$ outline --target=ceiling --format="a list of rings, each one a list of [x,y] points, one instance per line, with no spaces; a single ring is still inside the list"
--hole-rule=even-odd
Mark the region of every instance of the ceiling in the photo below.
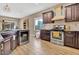
[[[55,5],[55,3],[8,3],[8,7],[10,8],[10,12],[9,10],[8,12],[4,10],[4,5],[5,7],[6,3],[0,3],[0,15],[2,16],[6,16],[18,18],[23,18],[21,17],[27,16],[40,11],[46,9]]]

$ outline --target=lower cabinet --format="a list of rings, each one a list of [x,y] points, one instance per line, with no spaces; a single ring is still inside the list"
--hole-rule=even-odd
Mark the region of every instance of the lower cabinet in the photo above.
[[[76,40],[77,38],[76,42],[76,46],[74,47],[79,48],[79,32],[77,32],[77,35]]]
[[[0,56],[2,53],[1,49],[2,47],[0,42],[0,44]]]
[[[40,34],[40,38],[43,40],[50,41],[50,30],[41,30]]]
[[[3,43],[3,54],[5,55],[10,54],[11,50],[11,43],[9,38],[7,41],[6,39]]]
[[[69,46],[75,48],[79,48],[79,32],[75,31],[66,31],[64,35],[64,44],[65,46]]]
[[[17,40],[15,36],[15,38],[11,37],[11,50],[14,50],[17,46]]]
[[[65,41],[64,39],[64,45],[74,47],[74,42],[75,44],[74,40],[75,42],[75,34],[77,33],[73,32],[65,32],[65,38],[64,36]]]

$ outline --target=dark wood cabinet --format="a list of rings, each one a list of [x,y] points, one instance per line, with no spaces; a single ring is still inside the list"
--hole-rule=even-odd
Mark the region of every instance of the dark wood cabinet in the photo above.
[[[79,22],[79,4],[76,4],[76,10],[75,14],[76,20],[78,20]]]
[[[13,50],[18,46],[20,45],[19,38],[19,31],[17,31],[13,36],[12,34],[11,41],[11,50]]]
[[[42,40],[50,41],[50,30],[41,30],[40,37]]]
[[[3,54],[6,54],[4,55],[9,54],[10,54],[11,50],[11,46],[10,39],[9,37],[7,41],[6,39],[3,43]]]
[[[77,3],[75,4],[71,4],[73,5],[66,6],[65,11],[65,20],[66,22],[79,21],[79,4]]]
[[[0,56],[2,53],[1,49],[2,47],[0,42],[0,44]]]
[[[76,21],[76,16],[75,18],[76,14],[76,5],[69,6],[71,7],[71,19],[72,21]]]
[[[66,31],[64,37],[64,44],[65,46],[69,46],[75,48],[79,48],[79,32],[77,31]]]
[[[17,41],[16,35],[15,34],[15,38],[11,37],[11,50],[13,50],[18,46]]]
[[[67,6],[69,7],[66,7],[65,18],[65,20],[68,21],[66,22],[71,21],[71,6]]]
[[[76,33],[76,37],[75,44],[76,42],[75,47],[78,48],[79,48],[79,32]]]
[[[10,32],[6,33],[8,32],[1,33],[1,34],[3,38],[4,39],[0,41],[0,55],[7,55],[11,53],[13,49],[14,50],[17,46],[21,45],[20,44],[19,40],[20,41],[19,31],[16,32],[12,33],[14,32]],[[25,31],[27,32],[26,29]],[[22,31],[24,31],[23,29]],[[28,34],[29,36],[29,33]],[[28,36],[27,35],[27,37],[28,37]],[[28,39],[29,41],[29,38]]]
[[[44,13],[43,14],[43,22],[44,24],[48,23],[52,23],[52,20],[51,20],[54,16],[54,12],[53,11],[49,11]]]
[[[64,36],[65,41],[64,39],[64,45],[74,47],[75,35],[76,37],[75,33],[76,34],[75,32],[65,32],[65,38]]]

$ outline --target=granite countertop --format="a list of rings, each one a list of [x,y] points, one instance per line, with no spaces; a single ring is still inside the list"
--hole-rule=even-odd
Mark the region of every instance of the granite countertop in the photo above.
[[[0,42],[4,41],[9,38],[13,35],[15,35],[17,31],[28,31],[30,30],[18,29],[16,30],[12,30],[0,31]]]
[[[8,38],[9,38],[13,35],[15,35],[16,31],[0,31],[0,42],[8,40]]]
[[[4,39],[0,33],[0,42],[4,41]]]

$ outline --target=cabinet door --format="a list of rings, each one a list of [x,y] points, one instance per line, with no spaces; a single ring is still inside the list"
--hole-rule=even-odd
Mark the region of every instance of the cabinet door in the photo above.
[[[69,46],[74,47],[75,36],[75,32],[65,32],[64,43],[65,46]]]
[[[42,29],[40,35],[41,39],[44,39],[45,37],[45,31],[43,30]]]
[[[47,30],[41,30],[41,35],[40,36],[42,40],[50,41],[50,32]]]
[[[70,20],[75,21],[76,21],[76,5],[72,5],[71,8],[72,8],[71,12],[72,16],[72,19]]]
[[[72,21],[71,9],[71,6],[67,6],[65,12],[65,21],[68,22]]]
[[[10,41],[10,40],[6,41],[4,43],[4,49],[3,47],[4,51],[3,49],[4,53],[5,54],[9,54],[11,52]]]
[[[76,42],[75,47],[78,48],[79,48],[79,32],[77,32],[76,37],[77,38],[75,44]]]
[[[11,40],[11,50],[13,50],[17,47],[16,40]]]
[[[0,56],[1,54],[1,43],[0,45]]]
[[[75,15],[77,21],[79,21],[79,4],[76,4],[76,8]]]
[[[15,38],[12,37],[10,41],[11,41],[11,42],[10,46],[11,44],[11,50],[14,50],[17,46],[18,43],[17,42],[16,36]]]
[[[43,14],[43,23],[47,23],[48,21],[48,14]]]

